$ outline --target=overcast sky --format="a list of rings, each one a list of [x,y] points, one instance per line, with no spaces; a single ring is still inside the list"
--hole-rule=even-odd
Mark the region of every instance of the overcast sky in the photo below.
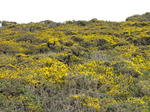
[[[146,12],[150,12],[150,0],[0,0],[0,5],[1,3],[0,10],[0,21],[4,20],[11,21],[15,21],[18,23],[38,22],[44,20],[51,20],[57,22],[63,22],[69,20],[89,20],[93,18],[97,18],[98,20],[117,21],[123,21],[129,16],[136,14],[142,14]]]

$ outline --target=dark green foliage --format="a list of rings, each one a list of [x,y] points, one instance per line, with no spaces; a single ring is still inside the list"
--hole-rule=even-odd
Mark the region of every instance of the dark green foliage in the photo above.
[[[56,23],[50,20],[47,20],[39,22],[43,24],[47,27],[50,28],[54,28],[59,26],[60,24],[61,23]]]
[[[113,49],[113,46],[111,44],[107,43],[101,46],[98,46],[98,50],[109,50]]]
[[[83,39],[79,37],[74,36],[70,38],[72,39],[72,40],[76,42],[80,42],[84,40]]]
[[[136,23],[131,26],[141,27],[148,26],[150,25],[143,22],[139,22],[141,23]]]
[[[83,47],[88,48],[91,46],[93,46],[93,43],[92,43],[88,41],[84,40],[85,41],[80,41],[79,45]]]
[[[31,23],[27,24],[23,24],[19,25],[13,29],[16,31],[23,31],[30,32],[34,32],[38,30],[41,31],[39,30],[44,30],[45,28],[43,24],[39,23]]]
[[[44,45],[42,47],[41,45],[38,49],[39,52],[41,53],[45,53],[51,50],[50,49],[48,46]]]
[[[135,40],[132,41],[134,44],[138,46],[139,45],[144,45],[142,46],[146,45],[150,45],[150,37],[142,37],[144,38],[139,38]]]
[[[89,21],[90,22],[98,22],[98,19],[96,18],[94,18]]]
[[[10,44],[7,43],[9,42],[5,43],[0,43],[0,53],[5,53],[3,54],[10,53],[17,53],[17,51],[16,46],[14,46]]]
[[[128,43],[119,43],[115,45],[113,45],[113,47],[120,46],[128,45]]]
[[[84,55],[85,52],[87,52],[89,51],[84,48],[80,46],[72,46],[69,51],[71,53],[76,56],[80,56]]]
[[[28,34],[22,33],[22,35],[18,36],[16,40],[18,42],[23,41],[33,43],[35,43],[36,39],[35,41],[35,36],[31,34]]]
[[[55,50],[56,47],[55,46],[56,42],[54,40],[54,43],[48,42],[47,45],[51,50]]]
[[[76,24],[80,26],[86,26],[87,24],[87,22],[85,21],[77,21]]]
[[[98,39],[96,43],[96,46],[101,46],[107,44],[105,43],[109,43],[104,39]]]
[[[150,13],[148,12],[142,15],[134,15],[127,18],[126,21],[150,21]]]
[[[62,62],[68,65],[69,65],[71,61],[70,58],[71,55],[69,54],[67,55],[61,55],[56,58],[57,59]]]
[[[74,44],[71,42],[65,42],[64,45],[70,47]]]
[[[75,33],[71,30],[66,30],[64,33],[67,35],[75,35]]]
[[[14,22],[2,21],[2,26],[5,27],[10,28],[14,28],[17,24],[18,23]]]
[[[126,62],[120,61],[122,62],[117,62],[117,63],[113,65],[114,69],[116,72],[116,73],[120,74],[120,73],[124,75],[130,75],[134,77],[137,77],[141,75],[133,69],[132,68],[128,68],[128,66]]]

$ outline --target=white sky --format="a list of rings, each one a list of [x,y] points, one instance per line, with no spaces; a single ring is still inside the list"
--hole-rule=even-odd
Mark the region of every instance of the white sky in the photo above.
[[[150,12],[150,0],[0,0],[0,21],[4,20],[11,21],[15,21],[18,23],[38,22],[44,20],[51,20],[57,22],[63,22],[69,20],[90,20],[93,18],[97,18],[98,20],[119,21],[123,21],[128,17],[135,14],[142,14],[146,12]]]

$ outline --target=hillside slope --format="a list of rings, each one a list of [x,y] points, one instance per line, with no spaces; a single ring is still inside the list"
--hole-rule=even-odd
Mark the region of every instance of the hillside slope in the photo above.
[[[149,112],[150,110],[150,53],[150,21],[132,21],[118,22],[110,22],[93,19],[89,21],[67,21],[64,23],[58,23],[48,20],[42,21],[38,23],[18,24],[15,22],[11,22],[3,21],[0,30],[0,106],[0,111],[5,112],[51,112],[127,112]]]

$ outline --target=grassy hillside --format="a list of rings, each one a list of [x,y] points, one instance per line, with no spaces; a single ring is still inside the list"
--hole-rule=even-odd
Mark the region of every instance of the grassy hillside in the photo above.
[[[5,112],[81,112],[150,112],[150,34],[150,21],[135,21],[128,19],[128,21],[120,22],[110,22],[93,19],[89,21],[67,21],[64,23],[57,23],[48,20],[42,21],[38,23],[18,24],[15,22],[2,21],[2,27],[0,27],[0,111]]]

